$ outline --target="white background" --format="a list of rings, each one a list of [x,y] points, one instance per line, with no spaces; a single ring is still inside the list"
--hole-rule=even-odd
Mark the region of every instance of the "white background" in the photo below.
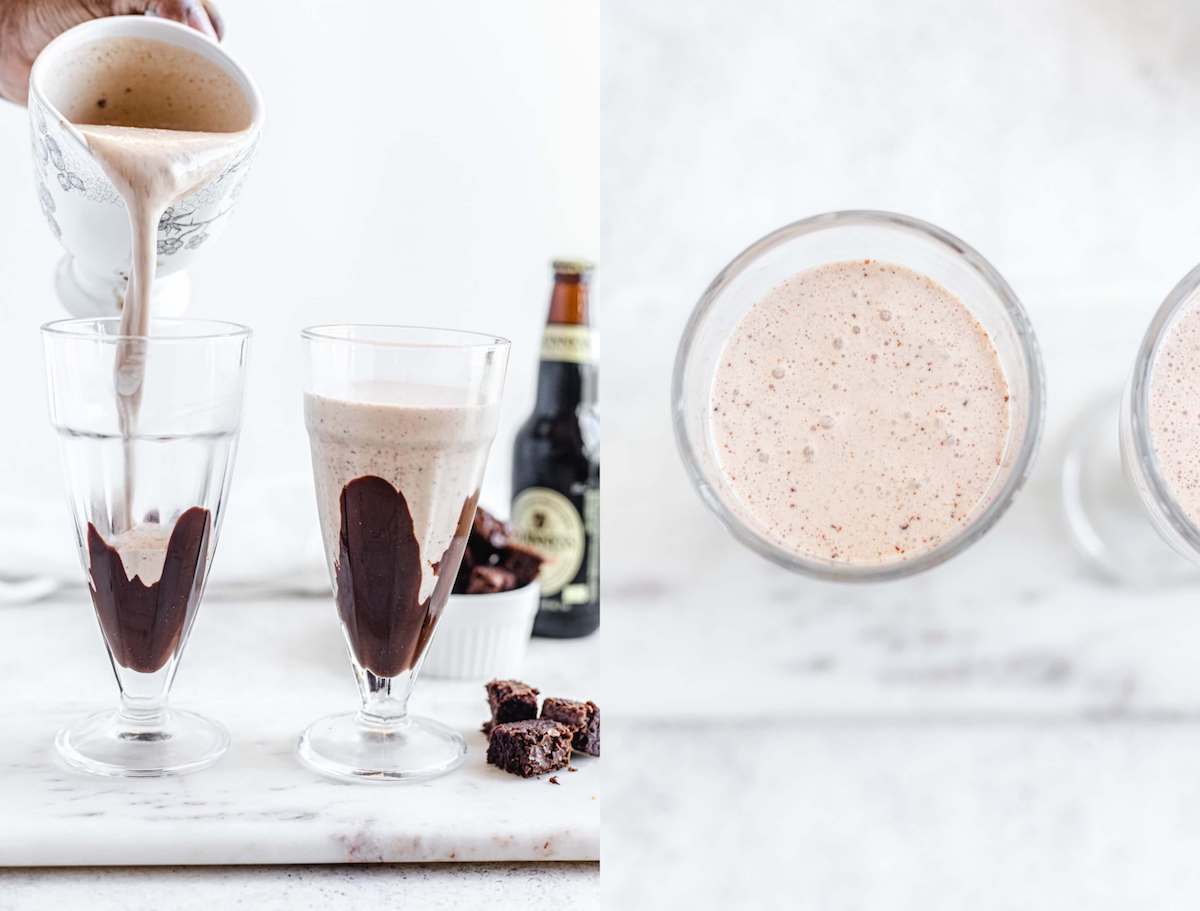
[[[243,435],[222,549],[214,567],[214,583],[225,570],[244,569],[259,526],[248,513],[269,506],[253,494],[268,480],[282,478],[288,502],[303,498],[314,541],[317,528],[300,407],[300,327],[317,322],[354,321],[422,324],[495,332],[514,341],[502,420],[481,502],[507,514],[512,435],[532,405],[539,343],[551,282],[548,260],[555,255],[596,256],[598,240],[599,3],[544,1],[343,4],[329,0],[299,0],[286,5],[226,2],[227,46],[258,81],[267,105],[267,125],[248,185],[227,229],[194,268],[194,314],[242,321],[255,329]],[[0,463],[0,503],[32,498],[62,520],[61,532],[14,544],[22,560],[45,560],[58,567],[73,561],[55,442],[47,421],[38,325],[62,314],[51,283],[60,249],[42,220],[32,185],[25,110],[0,102],[0,378],[4,407]],[[18,571],[10,549],[0,571]]]

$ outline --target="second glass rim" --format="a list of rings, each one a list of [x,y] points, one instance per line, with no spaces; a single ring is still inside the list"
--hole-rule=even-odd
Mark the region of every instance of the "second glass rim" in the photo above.
[[[1149,490],[1138,489],[1140,494],[1150,493],[1153,503],[1142,502],[1158,520],[1165,520],[1173,533],[1186,541],[1189,549],[1185,555],[1194,560],[1200,549],[1200,528],[1184,511],[1178,500],[1173,487],[1165,476],[1156,451],[1149,425],[1151,375],[1161,347],[1183,308],[1200,293],[1200,265],[1196,265],[1174,285],[1155,313],[1142,338],[1124,394],[1128,407],[1122,411],[1121,421],[1127,423],[1134,457]]]
[[[302,339],[314,342],[328,342],[393,349],[444,349],[448,350],[497,349],[511,347],[510,340],[497,334],[430,326],[406,324],[368,323],[347,322],[316,324],[302,329],[300,333]],[[359,337],[350,337],[354,331],[377,332],[381,333],[395,332],[452,337],[458,341],[448,341]]]

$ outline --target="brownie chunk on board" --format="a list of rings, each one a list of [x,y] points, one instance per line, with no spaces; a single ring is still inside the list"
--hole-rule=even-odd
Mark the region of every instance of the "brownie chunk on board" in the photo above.
[[[484,723],[482,730],[487,735],[495,725],[509,722],[536,719],[538,708],[537,702],[538,690],[520,681],[494,679],[485,685],[491,714],[490,720]]]
[[[505,771],[527,778],[564,768],[568,765],[571,757],[572,730],[565,725],[546,719],[536,719],[498,724],[491,731],[487,754],[487,762]]]
[[[547,696],[543,703],[541,711],[541,718],[556,721],[570,727],[573,733],[573,746],[574,750],[598,757],[600,753],[600,712],[598,706],[591,701],[581,702]]]

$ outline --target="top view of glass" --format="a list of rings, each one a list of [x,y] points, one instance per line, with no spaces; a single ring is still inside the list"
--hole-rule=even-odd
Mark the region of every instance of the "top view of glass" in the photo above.
[[[694,309],[677,352],[672,391],[676,438],[690,477],[703,499],[735,536],[752,549],[787,568],[815,576],[846,581],[897,578],[932,567],[967,547],[997,521],[1025,481],[1037,448],[1043,416],[1044,381],[1038,346],[1024,309],[1002,277],[967,244],[931,225],[904,216],[878,212],[839,212],[812,217],[777,230],[749,247],[720,272]]]
[[[1122,403],[1120,433],[1123,462],[1156,529],[1175,550],[1194,562],[1200,562],[1200,267],[1196,267],[1172,290],[1152,321],[1140,346]]]
[[[1200,584],[1200,465],[1196,455],[1200,450],[1200,406],[1200,270],[1198,266],[1181,279],[1166,297],[1145,332],[1123,393],[1099,399],[1076,419],[1062,462],[1062,502],[1074,545],[1099,575],[1119,584],[1143,589]]]

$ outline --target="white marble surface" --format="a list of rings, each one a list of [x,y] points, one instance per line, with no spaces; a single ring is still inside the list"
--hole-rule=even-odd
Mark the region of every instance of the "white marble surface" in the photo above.
[[[240,867],[0,869],[0,911],[52,908],[87,908],[93,911],[209,911],[213,908],[288,909],[292,911],[321,911],[402,905],[424,911],[492,911],[497,908],[560,909],[568,895],[570,907],[588,910],[600,907],[598,896],[599,868],[595,863],[559,863],[525,864],[494,863],[490,864],[433,864]]]
[[[614,777],[613,805],[643,810],[605,823],[602,887],[608,907],[719,909],[727,908],[913,911],[979,909],[1174,909],[1195,907],[1200,891],[1200,777],[1196,772],[1200,727],[1189,723],[1042,724],[1022,721],[799,723],[781,719],[773,724],[726,724],[667,729],[639,725],[622,731],[617,749],[631,769]],[[663,755],[677,757],[670,776],[656,772]]]
[[[600,763],[580,758],[576,773],[559,773],[557,787],[545,779],[521,780],[484,764],[485,742],[477,727],[488,714],[481,682],[419,681],[411,709],[446,721],[468,737],[469,756],[463,769],[428,783],[396,786],[349,784],[326,780],[302,767],[293,755],[296,737],[305,724],[323,714],[353,708],[357,697],[332,606],[326,599],[245,602],[213,600],[202,608],[176,683],[172,701],[207,712],[227,725],[234,741],[229,753],[212,769],[169,779],[111,780],[70,771],[58,763],[52,745],[55,730],[69,719],[113,705],[116,691],[91,608],[82,591],[72,600],[0,609],[0,678],[5,680],[0,705],[0,865],[250,864],[427,861],[586,861],[598,858]],[[594,639],[564,643],[533,642],[524,673],[548,694],[593,696],[598,649]]]

